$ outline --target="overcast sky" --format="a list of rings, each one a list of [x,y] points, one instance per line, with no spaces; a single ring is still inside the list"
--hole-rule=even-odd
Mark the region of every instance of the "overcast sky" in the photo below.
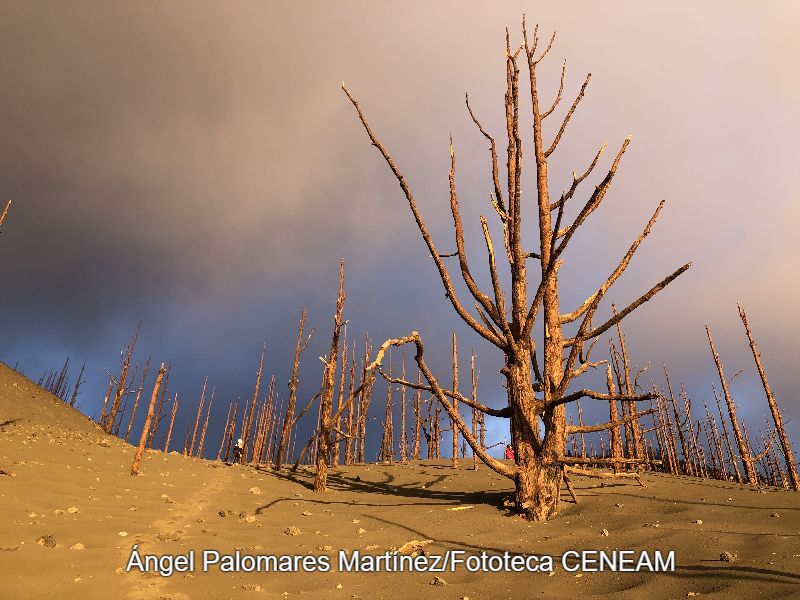
[[[396,182],[368,140],[339,86],[345,80],[408,180],[442,253],[455,250],[447,194],[448,136],[452,133],[459,162],[457,177],[473,271],[485,266],[478,215],[495,216],[486,200],[490,183],[485,144],[462,105],[466,91],[485,126],[502,137],[505,26],[519,43],[521,14],[558,38],[539,75],[543,98],[554,97],[562,60],[567,58],[566,99],[545,134],[551,134],[588,71],[593,75],[587,94],[551,162],[551,194],[557,195],[605,141],[610,145],[598,175],[627,134],[634,136],[609,195],[570,247],[562,272],[562,309],[578,305],[607,276],[662,198],[668,202],[653,233],[607,299],[623,306],[687,260],[694,268],[624,322],[633,360],[657,375],[663,362],[696,402],[709,399],[716,376],[703,325],[709,324],[729,375],[743,369],[732,390],[754,433],[767,410],[737,313],[737,301],[747,309],[771,383],[797,437],[800,412],[798,365],[798,179],[800,175],[800,73],[796,64],[800,7],[790,2],[567,3],[511,2],[503,3],[453,2],[310,2],[287,4],[256,2],[5,2],[0,5],[0,197],[15,200],[0,240],[0,360],[21,366],[34,380],[68,356],[88,365],[83,410],[95,412],[106,388],[104,369],[117,370],[120,347],[141,318],[144,324],[138,357],[173,363],[171,388],[193,405],[205,375],[217,389],[218,419],[223,422],[230,398],[251,395],[261,342],[267,342],[267,369],[285,392],[299,311],[306,305],[315,335],[302,367],[301,397],[317,391],[321,356],[328,351],[339,257],[346,257],[347,314],[351,339],[368,331],[376,343],[417,329],[425,339],[431,363],[446,380],[450,331],[458,331],[465,372],[470,349],[476,348],[482,401],[504,403],[497,351],[464,327],[453,313]],[[523,192],[529,247],[535,245],[533,163],[528,152]],[[522,95],[523,131],[528,132],[528,96]],[[501,423],[492,427],[493,442],[505,437]]]

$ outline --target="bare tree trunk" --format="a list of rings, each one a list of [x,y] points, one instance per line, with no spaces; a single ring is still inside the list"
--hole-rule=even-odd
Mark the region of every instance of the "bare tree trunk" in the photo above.
[[[227,464],[230,458],[230,452],[232,444],[235,431],[236,422],[236,418],[238,409],[239,398],[237,397],[234,404],[232,417],[230,423],[226,447],[224,460]]]
[[[737,417],[734,403],[729,391],[727,380],[725,378],[722,365],[718,355],[714,347],[710,329],[706,326],[707,335],[712,353],[719,375],[724,396],[726,401],[733,430],[734,436],[741,459],[744,465],[747,478],[747,483],[753,484],[757,484],[757,477],[748,444],[743,437]]]
[[[138,389],[136,394],[135,401],[131,413],[126,433],[125,440],[127,443],[129,440],[134,420],[136,414],[146,378],[149,369],[151,358],[149,355],[144,365],[144,366]]]
[[[132,463],[131,472],[132,475],[138,475],[141,461],[145,448],[148,437],[149,430],[153,416],[160,388],[165,372],[165,366],[162,362],[156,380],[140,438],[139,444]]]
[[[195,423],[188,448],[188,455],[193,457],[198,428],[204,404],[208,377],[206,376],[202,387],[201,394],[197,410]]]
[[[147,448],[152,448],[156,434],[160,426],[162,418],[162,413],[161,413],[168,387],[169,379],[171,371],[171,362],[167,367],[167,368],[161,391],[154,418],[153,426],[151,428],[151,433],[147,444]]]
[[[316,471],[313,488],[315,493],[324,493],[327,489],[327,460],[329,455],[331,443],[331,432],[333,425],[331,421],[332,411],[332,398],[334,390],[334,383],[339,347],[339,341],[345,296],[344,287],[344,259],[340,261],[339,278],[339,287],[331,346],[330,352],[325,366],[324,379],[320,404],[321,408],[320,423],[317,439]]]
[[[735,476],[738,483],[743,483],[743,479],[740,471],[729,435],[720,400],[713,386],[712,387],[717,405],[724,437],[726,444],[726,448],[731,465],[732,465]]]
[[[338,409],[342,408],[344,400],[344,392],[347,369],[348,369],[347,360],[348,349],[347,342],[347,323],[345,322],[343,326],[343,332],[342,347],[340,365],[339,393],[337,398],[336,411],[340,415],[333,424],[334,430],[341,430],[341,411]],[[331,446],[330,464],[335,467],[339,466],[341,439],[337,439]]]
[[[105,433],[110,433],[113,426],[116,421],[120,401],[124,392],[127,381],[127,376],[131,360],[141,327],[141,320],[137,324],[135,332],[131,342],[127,346],[123,361],[123,366],[119,380],[117,389],[108,417],[103,425]]]
[[[205,437],[209,422],[210,416],[212,410],[215,393],[215,389],[212,389],[211,397],[210,398],[205,421],[202,430],[199,442],[199,447],[195,455],[196,456],[202,459],[203,457],[203,452]]]
[[[401,385],[401,428],[400,453],[401,463],[403,464],[407,463],[408,458],[407,453],[407,437],[406,430],[407,426],[406,421],[406,387]],[[401,355],[401,377],[405,380],[405,354],[404,351]]]
[[[415,398],[414,411],[415,419],[412,458],[416,461],[420,459],[420,441],[421,413],[421,390],[417,389],[415,393]],[[421,374],[418,369],[417,378],[417,384],[421,386]]]
[[[452,339],[453,367],[453,391],[457,393],[458,391],[458,365],[457,340],[455,332],[452,332]],[[458,468],[458,430],[454,420],[451,420],[452,446],[452,450],[453,468]],[[458,414],[458,403],[457,399],[453,399],[453,405],[454,409]]]
[[[179,406],[178,399],[178,394],[176,393],[174,397],[172,410],[170,424],[167,435],[166,440],[164,447],[164,452],[168,454],[173,429],[176,415]]]
[[[612,463],[612,468],[615,473],[619,472],[621,468],[621,463],[617,460],[622,458],[622,446],[619,427],[615,426],[610,429],[610,442],[612,459],[616,459]],[[611,366],[607,366],[606,376],[608,393],[610,397],[609,402],[609,421],[613,423],[619,420],[619,415],[617,409],[617,402],[614,398],[616,392],[613,379]]]
[[[475,354],[473,349],[471,356],[470,368],[471,377],[472,399],[474,403],[477,403],[477,377],[475,369]],[[478,415],[479,411],[474,405],[472,408],[472,435],[477,439],[479,438],[478,423],[479,418]],[[473,470],[478,470],[479,466],[478,456],[474,449],[472,450],[473,459]]]
[[[217,462],[221,459],[223,447],[224,447],[226,442],[228,433],[228,429],[230,421],[232,406],[232,402],[229,402],[229,407],[227,415],[225,424],[223,430],[222,438],[220,443],[217,458]]]
[[[301,314],[292,373],[289,383],[289,395],[287,407],[283,422],[283,427],[274,465],[274,469],[280,469],[283,462],[285,450],[288,443],[295,411],[298,380],[298,375],[301,353],[307,346],[311,338],[311,334],[304,342],[303,336],[304,328],[307,315],[306,309],[302,309]]]
[[[246,423],[244,427],[242,436],[244,445],[241,460],[241,464],[246,464],[250,445],[251,431],[253,418],[258,396],[263,368],[266,344],[262,345],[262,354],[260,360],[254,392],[246,419]]]
[[[739,313],[745,329],[748,340],[767,399],[774,422],[776,431],[782,447],[786,469],[791,487],[795,491],[800,491],[800,478],[798,474],[797,464],[794,458],[789,438],[785,430],[782,416],[769,383],[761,360],[761,356],[758,350],[750,329],[745,311],[739,306]]]
[[[348,436],[345,441],[345,464],[349,465],[353,463],[353,451],[355,439],[357,436],[354,425],[355,423],[355,414],[360,398],[358,404],[354,399],[347,411],[347,430]],[[349,367],[349,379],[348,396],[353,398],[353,393],[355,382],[355,367],[356,361],[355,344],[353,344],[352,351],[352,355]]]

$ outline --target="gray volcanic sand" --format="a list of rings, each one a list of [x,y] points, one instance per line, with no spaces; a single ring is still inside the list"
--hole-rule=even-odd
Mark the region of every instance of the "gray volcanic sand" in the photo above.
[[[510,482],[483,467],[473,472],[469,458],[455,471],[448,460],[389,465],[377,464],[331,469],[328,493],[316,496],[310,489],[313,471],[276,475],[271,470],[232,466],[155,451],[145,454],[140,477],[129,475],[135,448],[102,432],[95,424],[4,365],[0,365],[0,467],[16,476],[0,475],[0,599],[48,598],[215,599],[239,598],[408,599],[636,598],[800,598],[800,495],[772,488],[757,489],[723,482],[648,473],[646,489],[629,482],[574,478],[580,506],[564,495],[559,518],[548,523],[529,523],[503,509],[503,501],[512,489]],[[438,574],[448,585],[431,586],[432,573],[341,573],[336,568],[336,553],[343,549],[379,554],[413,540],[433,540],[426,548],[432,555],[451,550],[523,553],[556,557],[555,573],[471,573],[463,569]],[[123,571],[135,543],[142,554],[181,554],[208,549],[249,554],[330,554],[335,569],[328,573],[223,573],[215,568],[204,574],[197,563],[195,573],[155,574]],[[676,550],[676,571],[671,573],[569,573],[559,565],[561,553],[573,549]],[[733,563],[718,560],[723,550],[738,555]],[[300,529],[298,536],[284,533],[291,526]]]

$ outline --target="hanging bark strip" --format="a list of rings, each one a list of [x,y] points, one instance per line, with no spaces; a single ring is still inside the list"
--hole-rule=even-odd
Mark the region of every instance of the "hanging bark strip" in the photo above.
[[[745,472],[747,477],[747,483],[752,484],[757,484],[757,477],[748,445],[742,434],[739,423],[736,416],[735,406],[728,387],[728,383],[724,375],[722,364],[714,346],[713,341],[709,327],[705,326],[711,350],[719,375],[724,396],[726,401],[736,443],[740,457],[745,468]]]
[[[120,401],[126,389],[127,380],[127,376],[135,346],[139,335],[142,322],[140,320],[137,324],[134,335],[130,343],[126,345],[123,361],[123,367],[118,382],[117,390],[110,410],[104,423],[102,423],[105,432],[110,433],[113,426],[116,421]]]
[[[798,474],[797,464],[794,458],[789,438],[785,430],[781,413],[767,378],[761,359],[761,355],[753,338],[744,309],[740,305],[738,309],[756,365],[775,425],[776,432],[780,441],[790,485],[794,491],[800,491],[800,478]]]
[[[452,334],[452,346],[453,384],[452,388],[454,392],[458,393],[458,364],[457,341],[455,331]],[[452,464],[453,468],[458,468],[458,430],[453,420],[451,420],[452,446]],[[458,413],[458,401],[455,397],[453,400],[453,407],[456,413]]]
[[[168,453],[174,425],[175,419],[179,405],[178,399],[178,395],[179,394],[175,393],[174,397],[170,423],[164,447],[164,452]]]
[[[161,384],[166,370],[164,363],[161,363],[152,394],[147,413],[141,434],[139,444],[132,463],[131,471],[131,475],[138,475],[142,457],[148,437],[150,425],[154,415],[155,407],[158,397]]]
[[[340,261],[339,276],[339,289],[337,298],[333,332],[330,352],[325,363],[324,379],[320,404],[320,425],[317,437],[317,443],[316,470],[313,489],[315,493],[324,493],[327,488],[327,460],[329,455],[331,443],[331,432],[333,427],[332,416],[332,398],[334,390],[334,381],[337,364],[337,358],[339,350],[339,340],[342,323],[342,316],[345,298],[344,285],[344,259]]]

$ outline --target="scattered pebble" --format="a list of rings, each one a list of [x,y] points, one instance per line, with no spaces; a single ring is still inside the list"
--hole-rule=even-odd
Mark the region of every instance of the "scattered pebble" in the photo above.
[[[722,562],[732,562],[736,561],[738,557],[736,553],[732,553],[727,551],[723,551],[718,559]]]
[[[359,528],[357,532],[358,534],[362,534],[366,533],[366,530],[362,528]]]
[[[40,537],[36,539],[36,543],[43,546],[50,548],[55,547],[56,543],[54,537],[51,535],[46,535]]]
[[[696,524],[701,525],[703,524],[703,521],[699,519],[693,522]]]
[[[261,494],[261,491],[259,487],[254,486],[249,489],[250,494],[257,495]]]
[[[67,510],[68,513],[73,514],[78,512],[78,508],[73,506],[71,508],[70,506]]]
[[[775,518],[779,518],[780,516],[780,514],[776,512],[770,515],[770,517]]]
[[[436,576],[430,583],[430,585],[435,586],[445,586],[448,584],[445,580],[438,576]]]
[[[601,534],[601,536],[609,537],[609,533],[607,529],[602,529]]]
[[[84,550],[85,548],[85,546],[81,543],[77,543],[71,546],[70,545],[70,549],[75,550]]]
[[[258,584],[243,584],[242,587],[243,589],[251,591],[262,592],[264,589],[262,585]]]
[[[125,537],[129,534],[125,531],[121,531],[117,534],[121,537]]]
[[[302,534],[301,530],[297,527],[295,526],[291,526],[284,530],[284,534],[291,536],[296,536]]]

